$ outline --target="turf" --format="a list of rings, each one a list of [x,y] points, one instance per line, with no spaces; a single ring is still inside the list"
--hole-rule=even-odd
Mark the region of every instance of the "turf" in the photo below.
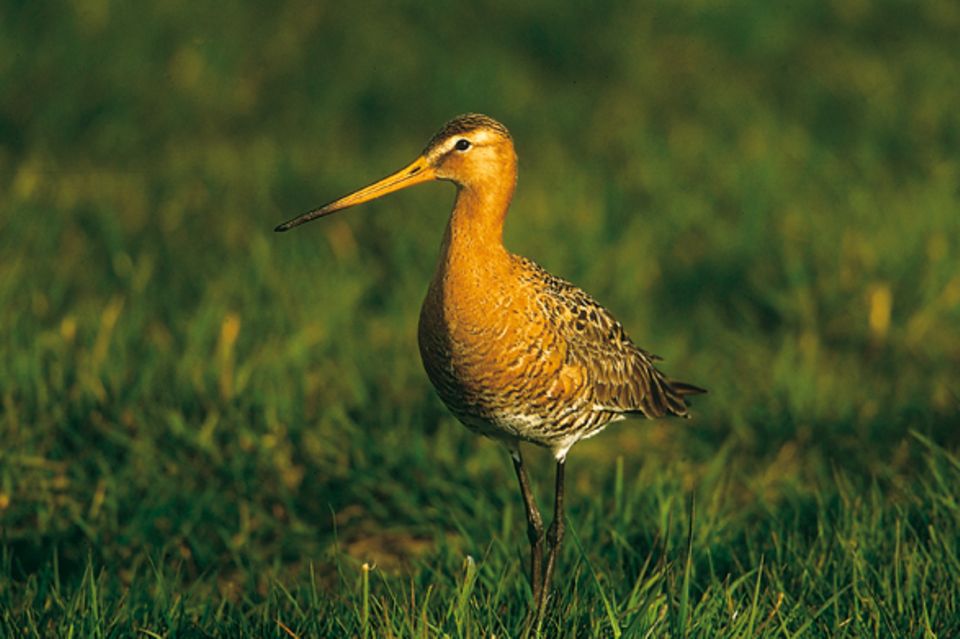
[[[431,273],[453,187],[429,185],[276,236],[272,226],[409,162],[446,118],[465,111],[487,112],[511,127],[520,155],[520,186],[507,227],[507,246],[589,290],[621,319],[636,342],[664,356],[667,373],[710,389],[689,421],[625,422],[574,448],[568,462],[568,535],[547,620],[530,637],[949,637],[960,635],[960,126],[960,12],[951,2],[607,3],[563,11],[539,1],[429,7],[421,3],[243,5],[5,2],[0,8],[0,637],[520,637],[529,597],[522,509],[508,457],[496,444],[472,436],[443,409],[420,368],[415,336],[418,307]],[[528,453],[541,505],[549,504],[551,459],[532,448]]]

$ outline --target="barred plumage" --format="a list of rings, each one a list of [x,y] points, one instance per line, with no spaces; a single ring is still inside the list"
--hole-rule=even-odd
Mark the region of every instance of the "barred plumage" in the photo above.
[[[480,291],[458,286],[445,291],[446,269],[440,268],[422,308],[419,334],[421,353],[427,374],[452,412],[471,429],[498,439],[514,438],[549,447],[561,459],[576,441],[596,434],[608,424],[633,413],[652,418],[667,415],[688,416],[684,395],[703,391],[692,385],[671,383],[652,363],[660,358],[637,347],[610,313],[579,287],[551,275],[527,258],[507,254],[511,275],[503,279],[493,272]],[[484,308],[492,297],[505,302],[498,314],[461,312],[464,307]],[[473,266],[475,274],[498,268],[489,260]]]

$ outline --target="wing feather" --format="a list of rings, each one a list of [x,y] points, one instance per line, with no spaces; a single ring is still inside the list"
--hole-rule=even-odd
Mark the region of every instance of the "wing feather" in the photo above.
[[[661,358],[635,345],[617,320],[588,294],[568,281],[551,275],[532,261],[519,257],[533,273],[531,279],[541,283],[539,302],[542,310],[561,334],[567,344],[567,358],[570,364],[581,366],[587,377],[587,389],[596,410],[615,413],[639,413],[651,418],[667,415],[688,416],[685,396],[707,392],[696,386],[681,382],[671,382],[653,363]]]

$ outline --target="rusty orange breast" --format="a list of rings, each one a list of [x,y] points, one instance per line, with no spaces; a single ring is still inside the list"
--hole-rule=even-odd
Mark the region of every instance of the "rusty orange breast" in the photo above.
[[[547,405],[567,404],[580,394],[586,381],[582,372],[568,363],[567,344],[548,322],[539,305],[535,284],[524,277],[524,264],[500,246],[498,251],[475,250],[460,255],[447,251],[429,288],[421,313],[419,331],[420,350],[425,369],[443,401],[460,420],[475,430],[491,436],[529,438],[529,431],[539,429],[549,413]]]

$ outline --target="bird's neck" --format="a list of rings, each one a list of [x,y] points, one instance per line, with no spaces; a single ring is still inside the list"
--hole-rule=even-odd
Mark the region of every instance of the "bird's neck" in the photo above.
[[[479,312],[486,307],[485,301],[507,280],[511,263],[510,256],[503,244],[502,237],[504,220],[513,192],[514,181],[510,180],[506,184],[502,181],[487,188],[474,188],[459,185],[455,206],[446,228],[428,302],[444,308],[444,315],[462,316],[470,309]]]
[[[455,205],[447,226],[441,251],[443,257],[450,258],[470,254],[481,255],[504,250],[502,238],[504,221],[512,194],[482,192],[466,187],[459,187]]]
[[[475,175],[470,184],[458,184],[456,202],[447,226],[441,250],[441,261],[465,258],[487,259],[506,253],[502,238],[504,221],[515,190],[517,174],[515,156],[500,164],[497,171],[486,174]]]

